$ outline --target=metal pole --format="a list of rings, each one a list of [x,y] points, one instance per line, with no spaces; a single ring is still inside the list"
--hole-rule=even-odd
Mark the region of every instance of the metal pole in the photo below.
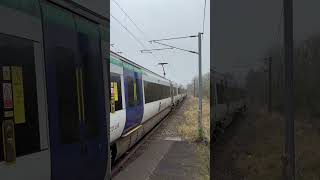
[[[194,87],[194,97],[196,97],[196,83],[194,78],[194,85],[193,83]]]
[[[283,159],[284,161],[284,168],[285,175],[287,180],[295,180],[295,155],[294,132],[294,125],[293,94],[293,4],[292,0],[283,0],[284,14],[284,43],[285,73],[285,151]]]
[[[164,65],[162,65],[164,76],[164,78],[166,74],[164,69]]]
[[[269,97],[268,106],[268,110],[270,114],[272,110],[272,57],[269,57],[269,74],[268,72],[269,76],[269,92],[268,99]]]
[[[199,139],[202,140],[203,136],[202,119],[202,75],[201,64],[202,66],[201,59],[202,58],[201,55],[202,55],[201,48],[201,34],[203,34],[199,32],[198,35],[198,42],[199,52],[198,50],[199,58],[199,82],[198,89],[199,105],[199,110],[198,114],[199,113],[198,117],[199,133]]]

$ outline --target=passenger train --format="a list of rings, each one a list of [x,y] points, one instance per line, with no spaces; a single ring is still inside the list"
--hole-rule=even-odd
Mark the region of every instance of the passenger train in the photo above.
[[[104,0],[87,1],[71,0],[0,0],[0,136],[0,180],[97,180],[110,179],[110,153],[115,160],[164,117],[185,95],[185,91],[176,84],[114,53],[109,53],[109,32],[108,3]]]
[[[186,91],[175,83],[157,74],[142,67],[131,61],[112,52],[111,51],[110,60],[110,71],[111,93],[110,126],[111,157],[113,162],[117,159],[127,150],[131,147],[158,123],[162,119],[171,111],[173,107],[180,103],[186,95]]]

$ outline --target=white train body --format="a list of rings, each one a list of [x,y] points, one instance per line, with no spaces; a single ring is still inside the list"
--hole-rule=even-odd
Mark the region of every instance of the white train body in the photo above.
[[[112,83],[116,83],[116,89],[110,90],[118,97],[114,97],[119,103],[111,102],[115,104],[115,110],[110,112],[110,138],[112,154],[112,159],[113,161],[121,156],[127,149],[131,147],[143,136],[149,131],[159,122],[177,105],[183,100],[186,95],[184,89],[179,88],[178,84],[174,83],[169,80],[130,61],[116,54],[111,52],[110,59],[110,74],[111,72],[110,81]],[[133,86],[129,84],[131,81],[126,79],[134,78],[136,77],[136,82]],[[134,106],[129,106],[133,103],[127,102],[135,98],[136,102]],[[139,98],[141,98],[141,102],[139,105]],[[131,92],[130,88],[133,88],[132,93]],[[134,94],[134,98],[130,97]],[[136,118],[132,116],[138,116]]]

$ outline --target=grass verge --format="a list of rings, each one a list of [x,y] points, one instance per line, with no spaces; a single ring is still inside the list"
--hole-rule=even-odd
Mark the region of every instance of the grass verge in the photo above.
[[[198,138],[198,99],[193,97],[188,97],[186,104],[186,110],[183,115],[185,120],[184,122],[178,129],[179,134],[190,142],[192,143],[196,143],[197,147],[196,150],[199,157],[200,163],[201,164],[200,171],[201,177],[199,177],[199,180],[209,180],[210,178],[209,174],[210,170],[210,154],[209,143],[201,142],[197,142]],[[208,99],[203,99],[202,123],[203,125],[203,135],[206,142],[210,142],[210,104]]]

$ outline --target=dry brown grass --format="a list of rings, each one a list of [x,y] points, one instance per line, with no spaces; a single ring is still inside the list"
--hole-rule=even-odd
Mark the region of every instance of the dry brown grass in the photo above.
[[[184,113],[184,119],[185,119],[184,123],[179,126],[178,131],[184,138],[193,143],[198,139],[198,99],[193,97],[189,96],[185,105],[186,105],[186,109]],[[197,143],[197,154],[199,155],[199,159],[201,163],[200,171],[201,177],[199,177],[199,180],[209,180],[210,178],[209,174],[210,166],[210,151],[209,146],[203,143]],[[204,138],[208,141],[210,141],[210,107],[209,100],[207,99],[203,99],[203,124]]]
[[[240,153],[236,161],[236,168],[240,170],[241,174],[245,176],[249,180],[254,180],[258,179],[263,180],[277,180],[283,179],[282,174],[282,167],[281,156],[283,152],[284,138],[284,132],[283,127],[284,119],[279,113],[273,113],[270,117],[266,112],[260,111],[255,123],[255,129],[254,129],[256,136],[254,142],[249,142],[247,150],[251,153]],[[300,119],[296,119],[296,128],[295,132],[296,136],[296,161],[297,179],[302,180],[320,180],[320,168],[319,164],[320,154],[319,132],[311,125]]]
[[[282,122],[280,114],[273,113],[271,117],[267,116],[265,112],[259,112],[255,123],[254,129],[252,129],[255,136],[253,140],[249,141],[243,152],[239,153],[239,155],[236,159],[235,165],[239,172],[249,180],[254,180],[258,179],[263,180],[278,180],[282,179],[281,174],[281,163],[282,141],[282,134],[281,129],[278,125]]]
[[[186,107],[187,105],[186,110],[184,113],[185,122],[178,128],[179,133],[185,138],[191,141],[194,141],[198,139],[198,99],[193,97],[188,97]],[[208,99],[203,99],[203,106],[202,117],[204,136],[209,142],[210,139],[210,103]]]

